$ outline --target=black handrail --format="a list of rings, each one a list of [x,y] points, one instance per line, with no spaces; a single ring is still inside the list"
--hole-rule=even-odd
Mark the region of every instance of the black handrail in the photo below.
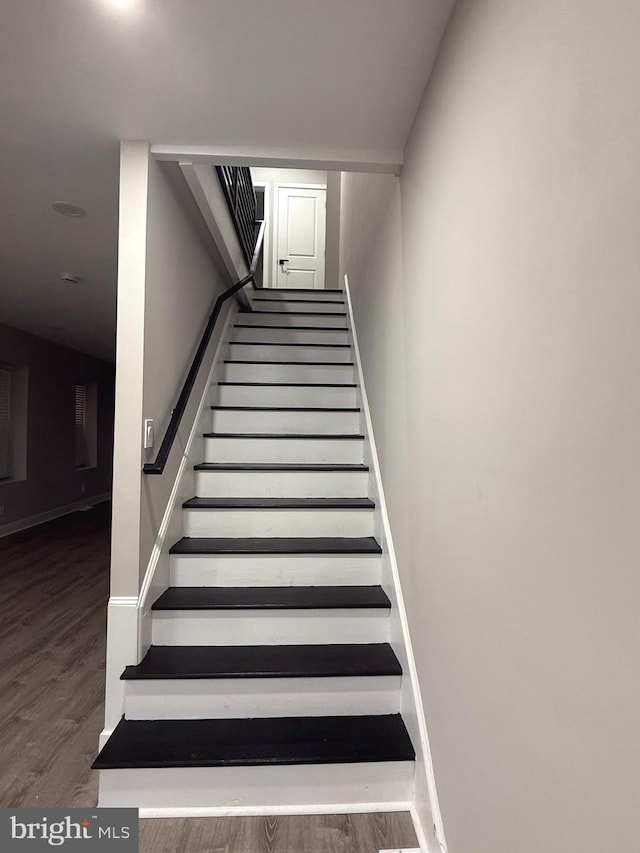
[[[144,474],[162,474],[166,464],[192,390],[203,360],[222,307],[225,301],[254,279],[264,236],[265,224],[264,219],[260,225],[248,274],[221,294],[217,299],[211,314],[181,391],[176,405],[171,414],[171,418],[157,455],[154,462],[144,464],[143,469]]]

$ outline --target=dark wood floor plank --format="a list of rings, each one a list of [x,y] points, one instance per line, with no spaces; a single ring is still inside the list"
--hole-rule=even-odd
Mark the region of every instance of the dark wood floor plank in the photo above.
[[[390,849],[402,847],[417,847],[417,841],[409,813],[394,813],[338,815],[278,816],[233,818],[162,819],[141,821],[140,853],[173,853],[184,850],[190,853],[377,853],[381,849]]]
[[[109,506],[104,504],[91,511],[76,514],[0,540],[0,744],[0,805],[4,807],[21,806],[71,806],[94,805],[97,800],[97,776],[89,769],[103,721],[104,669],[109,563]]]

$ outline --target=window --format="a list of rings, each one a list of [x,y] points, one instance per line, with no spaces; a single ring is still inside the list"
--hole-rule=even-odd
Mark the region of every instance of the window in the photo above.
[[[28,368],[0,362],[0,483],[13,482],[26,479],[27,443],[28,385]]]
[[[82,468],[95,467],[97,463],[97,388],[95,383],[83,383],[75,384],[75,441],[74,462],[75,468]]]
[[[0,480],[12,478],[11,421],[12,368],[0,365]]]

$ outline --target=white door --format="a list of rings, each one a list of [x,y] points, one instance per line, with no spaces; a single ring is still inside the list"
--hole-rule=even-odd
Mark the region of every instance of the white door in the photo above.
[[[326,190],[321,188],[297,188],[280,186],[277,195],[277,224],[274,281],[277,288],[324,288],[326,199]]]

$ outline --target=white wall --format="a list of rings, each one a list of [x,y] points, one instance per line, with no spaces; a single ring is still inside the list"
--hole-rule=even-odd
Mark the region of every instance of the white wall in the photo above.
[[[111,593],[108,610],[105,727],[100,740],[102,744],[120,719],[123,708],[123,683],[119,677],[125,665],[137,663],[145,648],[147,626],[139,597],[146,572],[156,571],[156,587],[168,574],[167,550],[181,533],[170,497],[208,377],[206,359],[192,392],[163,474],[144,475],[142,465],[155,458],[210,310],[218,294],[232,283],[220,270],[224,267],[195,203],[176,164],[158,164],[150,155],[147,142],[125,142],[121,143],[119,233],[118,314],[111,567]],[[142,422],[149,417],[155,421],[156,441],[152,451],[142,450]],[[166,512],[168,521],[165,529],[162,524]],[[208,354],[216,348],[212,339]]]
[[[406,475],[384,480],[387,501],[407,508],[408,527],[392,522],[396,544],[403,542],[400,563],[450,853],[632,853],[638,850],[640,648],[640,528],[636,517],[640,499],[638,364],[640,360],[640,169],[640,64],[637,59],[640,6],[617,0],[603,6],[582,0],[539,0],[517,5],[506,0],[459,0],[406,150],[399,194],[376,178],[343,176],[343,267],[352,283],[365,371],[380,456],[387,470],[404,461],[400,444],[406,434]],[[352,241],[375,248],[369,264]],[[394,270],[402,252],[402,282]]]
[[[142,474],[142,463],[154,459],[215,297],[231,283],[218,270],[203,231],[200,216],[175,164],[158,164],[150,155],[146,142],[123,143],[121,162],[118,315],[112,554],[112,596],[137,596],[173,483],[181,454],[180,444],[201,393],[197,387],[163,476]],[[142,422],[148,418],[155,420],[156,445],[150,453],[142,450]]]
[[[340,276],[340,243],[341,221],[341,172],[327,172],[326,213],[325,252],[325,279],[324,286],[328,289],[335,289],[342,288],[342,280]]]
[[[327,177],[327,171],[302,169],[266,168],[260,167],[252,167],[251,171],[253,183],[288,183],[311,184],[326,185]]]
[[[365,381],[370,407],[375,416],[374,426],[376,443],[385,449],[380,458],[381,474],[385,491],[391,490],[394,499],[389,501],[388,510],[399,562],[405,566],[409,538],[406,530],[408,506],[407,493],[406,413],[407,403],[404,361],[404,321],[399,182],[395,176],[356,174],[343,174],[341,191],[342,209],[340,244],[340,261],[341,279],[346,272],[349,277],[362,361],[366,372]]]
[[[211,249],[194,226],[194,221],[200,223],[200,214],[195,207],[180,173],[174,164],[160,164],[151,157],[149,165],[149,184],[146,257],[145,328],[143,419],[152,418],[159,429],[157,442],[148,459],[154,458],[187,373],[217,296],[234,282],[220,271],[214,262]],[[141,513],[140,573],[142,579],[174,479],[173,466],[169,466],[163,476],[144,477]],[[193,414],[201,396],[199,384],[193,391],[189,410],[185,413],[182,434],[187,434]],[[174,455],[176,469],[180,455],[177,451]],[[178,452],[182,435],[176,439]]]

